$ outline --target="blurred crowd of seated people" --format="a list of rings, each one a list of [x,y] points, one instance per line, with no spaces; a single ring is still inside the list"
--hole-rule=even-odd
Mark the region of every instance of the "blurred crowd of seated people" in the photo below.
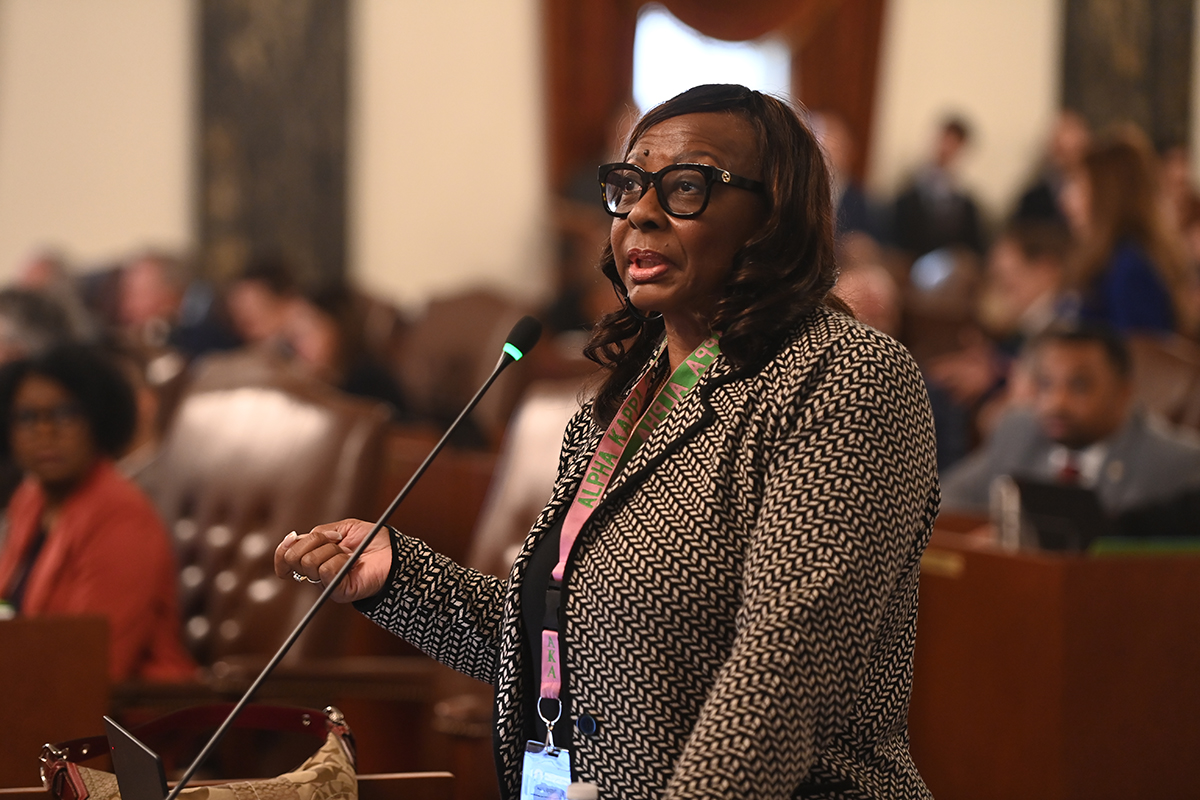
[[[1030,182],[1000,220],[986,215],[960,175],[975,138],[970,121],[955,114],[938,124],[927,158],[891,200],[872,196],[851,171],[857,145],[844,122],[831,113],[812,115],[831,164],[841,262],[838,292],[863,320],[905,342],[924,369],[934,409],[948,507],[978,509],[979,488],[997,464],[1051,476],[1053,463],[1079,463],[1080,484],[1094,487],[1110,511],[1130,505],[1112,498],[1104,480],[1190,492],[1191,434],[1159,424],[1138,389],[1139,355],[1157,349],[1200,389],[1200,196],[1190,182],[1188,152],[1173,142],[1154,150],[1145,134],[1129,125],[1093,133],[1079,115],[1064,110],[1053,124],[1041,163],[1029,165]],[[51,250],[33,254],[0,291],[0,366],[10,364],[7,441],[0,449],[0,507],[13,509],[0,540],[0,597],[13,610],[53,607],[49,564],[60,529],[90,543],[98,517],[65,512],[75,498],[92,498],[97,480],[122,487],[117,493],[137,507],[140,477],[153,459],[189,364],[214,351],[246,348],[343,391],[389,403],[395,420],[420,422],[428,410],[413,401],[397,359],[401,314],[344,282],[308,282],[278,253],[250,257],[235,276],[219,284],[196,274],[188,260],[175,253],[146,249],[104,269],[76,270]],[[599,202],[594,163],[588,163],[556,209],[561,241],[559,295],[543,314],[554,331],[579,330],[617,303],[612,287],[594,269],[610,223]],[[91,412],[91,389],[49,369],[74,348],[124,382],[121,405],[133,408],[132,422],[115,438]],[[60,479],[43,470],[60,455],[19,447],[35,433],[48,439],[74,434],[76,471]],[[1151,450],[1129,455],[1128,441],[1159,443],[1178,443],[1166,449],[1183,460],[1167,482],[1141,472]],[[144,641],[137,657],[121,655],[113,676],[181,675],[188,664],[169,655],[166,668],[146,667]],[[1137,345],[1128,357],[1077,332],[1106,330]],[[161,531],[144,524],[145,558],[156,552]],[[1079,409],[1088,403],[1112,413],[1098,422]],[[626,113],[614,120],[610,147],[621,139]],[[1031,446],[1014,457],[1018,428]],[[1200,425],[1200,403],[1196,413],[1173,421]],[[1087,436],[1063,432],[1074,423],[1087,429]]]
[[[953,510],[986,514],[992,501],[991,488],[997,477],[1018,475],[1048,483],[1093,489],[1101,507],[1114,516],[1169,504],[1200,490],[1200,442],[1194,437],[1179,435],[1134,404],[1131,356],[1121,337],[1111,327],[1054,325],[1038,334],[1026,347],[1031,380],[1031,405],[1006,414],[986,444],[942,475],[943,506]]]
[[[188,384],[192,364],[210,354],[239,349],[319,384],[388,404],[395,422],[414,421],[387,335],[403,327],[399,312],[339,281],[304,283],[281,255],[269,254],[250,259],[234,278],[220,285],[196,275],[184,257],[148,249],[107,268],[73,271],[62,257],[50,251],[33,254],[0,292],[0,406],[7,423],[0,445],[0,616],[98,612],[110,618],[111,679],[185,680],[194,675],[196,666],[181,644],[176,597],[179,577],[170,539],[153,503],[154,467],[173,407]]]
[[[974,138],[970,122],[958,115],[947,116],[937,127],[930,154],[892,199],[873,197],[850,174],[855,145],[844,122],[832,114],[813,114],[833,172],[841,264],[838,292],[864,321],[903,340],[922,365],[933,405],[947,510],[984,512],[987,485],[999,474],[1022,473],[1057,482],[1059,460],[1085,464],[1076,484],[1094,489],[1106,511],[1118,515],[1145,502],[1193,496],[1200,479],[1195,413],[1168,408],[1138,381],[1156,370],[1153,385],[1178,384],[1171,397],[1187,395],[1200,372],[1200,196],[1190,178],[1188,150],[1175,142],[1154,147],[1143,131],[1128,123],[1093,132],[1079,114],[1064,109],[1053,122],[1040,163],[1030,166],[1030,180],[999,218],[988,218],[961,177]],[[1072,420],[1091,431],[1084,437],[1055,431]],[[1170,464],[1170,481],[1158,468]]]

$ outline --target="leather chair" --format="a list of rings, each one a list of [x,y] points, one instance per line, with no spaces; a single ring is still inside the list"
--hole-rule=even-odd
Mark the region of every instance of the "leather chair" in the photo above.
[[[418,417],[443,425],[454,419],[494,368],[507,335],[513,326],[528,310],[495,293],[484,290],[472,290],[432,301],[421,316],[407,328],[398,347],[397,373]],[[509,417],[529,379],[529,364],[525,360],[507,369],[504,380],[497,382],[472,413],[471,418],[476,428],[476,445],[494,449],[500,441]]]
[[[1139,404],[1174,424],[1200,430],[1200,346],[1180,336],[1135,335],[1130,337],[1128,344],[1132,361],[1135,398]]]
[[[181,571],[181,605],[186,643],[199,662],[211,667],[229,658],[270,657],[318,596],[319,587],[279,580],[272,571],[273,552],[279,540],[291,530],[306,531],[315,524],[354,515],[370,516],[389,414],[382,405],[349,398],[263,355],[242,352],[211,357],[198,364],[194,379],[178,409],[155,468],[153,495],[175,542]],[[290,662],[339,653],[348,610],[329,605],[317,617],[289,654]]]
[[[398,436],[385,405],[349,397],[269,356],[245,351],[208,357],[194,367],[194,377],[177,410],[147,485],[174,539],[178,552],[185,642],[202,666],[204,681],[192,686],[134,683],[113,687],[113,712],[128,722],[142,721],[182,706],[240,697],[320,594],[317,585],[277,579],[273,571],[273,549],[290,530],[307,531],[315,524],[352,516],[373,520],[383,509],[379,488],[390,479],[385,454]],[[256,700],[316,707],[333,704],[347,712],[360,736],[359,767],[366,772],[425,769],[423,737],[428,725],[436,664],[383,632],[349,606],[328,602],[257,694]]]

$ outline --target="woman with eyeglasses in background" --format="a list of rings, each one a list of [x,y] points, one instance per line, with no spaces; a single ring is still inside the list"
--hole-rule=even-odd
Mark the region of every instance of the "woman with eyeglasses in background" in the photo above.
[[[0,556],[0,599],[7,613],[26,616],[101,614],[109,621],[109,673],[113,682],[136,678],[164,681],[186,680],[194,675],[195,665],[182,647],[177,606],[177,573],[168,535],[150,500],[113,466],[134,433],[136,413],[135,396],[119,368],[98,350],[80,345],[64,345],[32,358],[15,361],[0,369],[0,411],[8,427],[0,442],[26,473],[8,508],[7,535]]]
[[[938,505],[932,424],[926,394],[914,362],[898,343],[851,318],[829,294],[836,280],[829,174],[811,131],[784,102],[739,86],[701,86],[652,109],[631,132],[623,162],[600,167],[601,197],[614,222],[600,266],[623,305],[599,322],[584,352],[603,367],[600,384],[566,430],[556,486],[505,582],[458,566],[398,531],[377,538],[334,595],[442,661],[495,686],[496,758],[504,798],[532,797],[568,779],[596,784],[601,798],[915,798],[929,795],[909,756],[906,728],[916,614],[918,566]],[[286,537],[275,553],[280,577],[329,581],[372,526],[350,519]]]

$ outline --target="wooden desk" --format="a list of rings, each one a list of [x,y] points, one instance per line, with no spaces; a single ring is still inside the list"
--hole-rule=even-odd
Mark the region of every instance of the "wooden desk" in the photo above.
[[[0,694],[4,715],[0,730],[0,787],[28,786],[40,782],[38,758],[42,745],[92,735],[103,729],[102,717],[108,710],[109,693],[108,670],[108,627],[103,616],[82,617],[46,617],[0,621]]]
[[[910,731],[913,757],[936,799],[1187,797],[1200,791],[1200,562],[1197,556],[1094,557],[1002,552],[967,536],[937,531],[923,561]]]

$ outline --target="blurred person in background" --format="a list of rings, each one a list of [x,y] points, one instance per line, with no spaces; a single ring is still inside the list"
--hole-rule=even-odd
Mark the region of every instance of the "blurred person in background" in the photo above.
[[[932,359],[925,369],[939,435],[939,466],[944,470],[963,458],[975,447],[975,443],[988,437],[1003,413],[1012,406],[1030,403],[1029,378],[1018,357],[1025,343],[1057,321],[1071,239],[1064,229],[1053,223],[1015,220],[1002,232],[988,252],[983,283],[975,312],[975,324],[960,331],[958,349]]]
[[[844,118],[833,112],[826,111],[813,114],[811,124],[825,154],[830,171],[833,207],[835,212],[835,230],[838,237],[857,232],[879,239],[879,212],[853,174],[853,165],[857,150],[857,143],[851,130]]]
[[[902,317],[902,301],[899,287],[892,275],[882,264],[882,252],[875,240],[865,233],[853,232],[843,236],[838,243],[839,276],[832,293],[844,301],[860,321],[894,338],[900,338]]]
[[[16,288],[0,289],[0,365],[28,356],[39,354],[51,347],[73,340],[73,330],[67,315],[61,306],[51,298],[32,290]]]
[[[1061,205],[1060,196],[1069,176],[1079,168],[1091,142],[1091,133],[1089,125],[1081,115],[1070,109],[1062,109],[1056,118],[1047,141],[1045,153],[1037,178],[1022,194],[1013,215],[1014,220],[1057,224],[1066,227],[1068,222]]]
[[[163,681],[187,680],[194,675],[194,665],[181,644],[177,597],[177,573],[168,535],[149,498],[119,473],[112,462],[124,452],[136,425],[135,397],[119,368],[95,349],[79,345],[65,345],[33,358],[17,360],[0,370],[0,413],[8,426],[1,447],[23,467],[27,476],[13,497],[8,510],[9,535],[0,554],[0,595],[9,614],[31,617],[55,614],[103,614],[109,622],[110,678],[117,682],[134,678]]]
[[[155,476],[152,467],[159,455],[166,422],[161,386],[152,382],[147,376],[153,362],[142,349],[126,347],[106,348],[105,353],[120,370],[133,393],[136,412],[135,423],[130,439],[116,465],[120,473],[151,495],[151,481]]]
[[[238,346],[239,342],[227,323],[212,286],[205,281],[195,279],[184,259],[159,251],[146,251],[132,258],[121,270],[119,281],[118,313],[126,342],[153,350],[169,347],[178,351],[189,360],[208,351],[228,349]]]
[[[233,328],[245,345],[260,346],[281,352],[287,348],[287,328],[296,304],[300,300],[298,284],[293,268],[281,254],[269,254],[255,257],[228,286],[225,293],[226,303]]]
[[[1110,325],[1120,331],[1173,332],[1179,321],[1177,306],[1186,287],[1186,264],[1182,246],[1169,232],[1160,198],[1152,151],[1141,132],[1126,128],[1089,149],[1080,168],[1071,175],[1062,193],[1063,208],[1077,242],[1071,266],[1071,282],[1078,295],[1079,315],[1082,320]]]
[[[1181,236],[1187,260],[1187,269],[1179,306],[1180,314],[1179,331],[1193,340],[1200,340],[1200,196],[1190,201],[1181,223]]]
[[[936,358],[926,372],[933,383],[947,390],[958,404],[978,410],[980,405],[1005,389],[1015,359],[1027,341],[1052,325],[1056,320],[1063,288],[1070,241],[1065,231],[1053,224],[1015,221],[1004,230],[990,249],[985,268],[984,283],[976,313],[980,328],[968,330],[962,349]]]
[[[562,188],[552,202],[557,241],[556,285],[554,297],[539,316],[549,329],[556,334],[565,348],[580,349],[594,323],[619,305],[607,282],[597,274],[594,265],[606,241],[610,225],[608,216],[597,206],[599,191],[596,180],[596,165],[617,159],[624,140],[638,116],[637,105],[631,96],[613,107],[606,125],[604,142],[598,150],[577,162]]]
[[[385,364],[375,359],[366,346],[362,322],[355,296],[345,284],[334,283],[303,293],[291,307],[286,334],[289,349],[298,363],[313,375],[346,393],[381,400],[391,405],[394,419],[400,420],[409,417],[410,407],[397,381]]]
[[[1178,236],[1182,237],[1191,204],[1199,198],[1191,179],[1190,168],[1190,154],[1187,147],[1180,143],[1170,143],[1158,149],[1158,160],[1159,190],[1168,228]]]
[[[1031,409],[1015,409],[1005,416],[983,448],[941,476],[943,509],[986,514],[992,482],[1001,475],[1019,476],[1094,489],[1103,508],[1112,514],[1148,504],[1162,502],[1200,487],[1200,445],[1192,437],[1146,415],[1134,405],[1129,352],[1117,333],[1100,326],[1055,327],[1032,339],[1028,353],[1033,385],[1033,404]]]
[[[12,286],[43,294],[55,302],[63,311],[70,326],[72,339],[82,342],[94,342],[101,336],[101,328],[87,308],[78,284],[61,254],[48,250],[35,252],[18,270]]]
[[[1175,310],[1179,313],[1175,330],[1193,339],[1200,339],[1200,195],[1192,181],[1190,171],[1191,158],[1188,148],[1180,144],[1173,144],[1162,148],[1160,155],[1160,188],[1168,229],[1182,247],[1185,257],[1184,276],[1176,299]]]
[[[963,117],[949,116],[940,125],[934,142],[932,159],[917,170],[910,183],[894,200],[890,225],[892,243],[912,259],[943,247],[961,245],[981,255],[984,250],[984,236],[977,204],[972,196],[961,185],[959,174],[963,154],[971,139],[970,127]]]
[[[0,290],[0,366],[27,357],[39,355],[52,347],[72,341],[73,331],[67,315],[60,305],[48,296],[27,289],[7,288]],[[0,509],[5,508],[23,477],[22,469],[8,453],[0,453]]]

